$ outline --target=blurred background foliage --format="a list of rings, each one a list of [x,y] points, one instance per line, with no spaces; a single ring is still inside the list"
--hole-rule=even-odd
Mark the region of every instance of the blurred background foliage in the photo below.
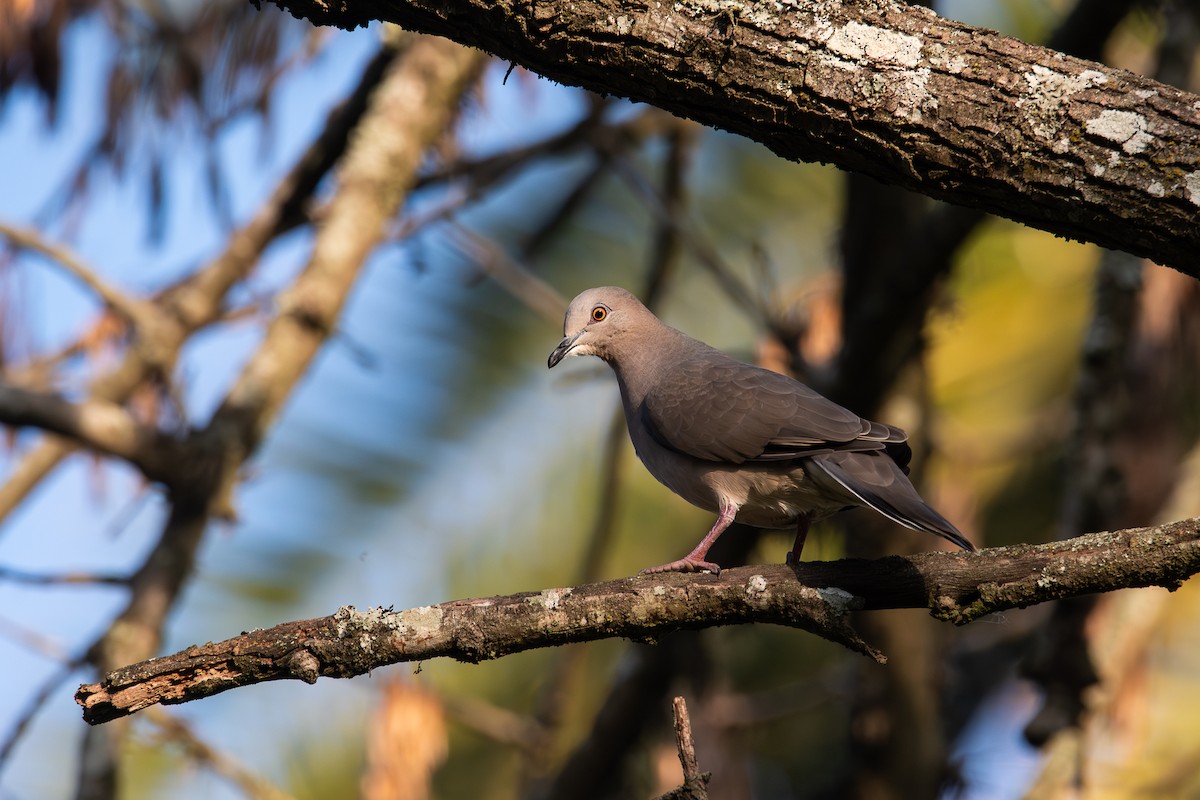
[[[661,281],[655,307],[669,323],[747,360],[767,360],[780,345],[807,353],[818,386],[838,343],[838,272],[845,176],[830,167],[785,163],[751,142],[550,84],[497,62],[488,68],[407,204],[393,240],[374,254],[331,341],[276,425],[237,493],[238,522],[214,527],[167,629],[166,652],[290,619],[329,614],[340,605],[403,607],[622,576],[683,553],[711,520],[649,479],[625,443],[616,450],[616,494],[602,492],[617,387],[599,362],[548,373],[544,359],[561,334],[559,323],[496,282],[496,262],[512,261],[566,298],[591,285],[620,284],[642,294]],[[0,220],[70,244],[114,284],[149,295],[213,255],[315,133],[378,46],[379,31],[315,31],[272,8],[235,3],[0,2]],[[467,665],[439,662],[390,668],[356,681],[261,685],[136,719],[122,758],[122,797],[544,797],[621,681],[643,665],[649,645],[603,642]],[[924,325],[924,351],[877,414],[916,433],[924,494],[981,545],[1041,541],[1057,536],[1080,364],[1101,251],[989,218],[959,248]],[[80,719],[70,693],[89,673],[62,669],[118,609],[122,587],[29,583],[21,573],[124,573],[140,562],[167,504],[126,467],[74,456],[0,527],[0,661],[9,680],[0,715],[9,742],[0,797],[73,797]],[[878,668],[802,632],[758,626],[672,636],[680,656],[669,685],[691,696],[702,767],[716,772],[720,797],[847,797],[854,784],[857,674]],[[1166,601],[1154,589],[1133,593],[1132,623],[1111,607],[1101,704],[1107,750],[1076,734],[1093,797],[1196,796],[1198,594],[1191,584]],[[1040,770],[1055,759],[1023,744],[1019,731],[1036,709],[1038,688],[1017,678],[1009,642],[1027,642],[1048,612],[1037,608],[946,635],[937,682],[973,721],[956,742],[946,779],[967,797],[1019,797],[1032,785],[1059,791],[1071,781]],[[5,369],[69,348],[49,384],[74,395],[125,345],[121,331],[105,332],[92,297],[35,255],[0,249],[0,304]],[[228,305],[239,312],[191,340],[175,377],[186,421],[206,417],[261,336],[261,323],[305,259],[314,234],[306,222],[276,241]],[[679,782],[667,702],[642,708],[644,734],[596,796],[648,797]],[[1034,0],[982,4],[939,3],[941,13],[1045,42],[1074,4]],[[1103,52],[1110,63],[1150,72],[1175,9],[1131,2]],[[489,182],[484,159],[564,135],[589,118],[618,132],[599,146],[585,137],[519,162]],[[969,701],[950,693],[974,653],[1002,667]],[[829,523],[813,534],[809,558],[838,558],[857,526]],[[1176,489],[1170,518],[1199,514],[1194,464]],[[756,543],[750,560],[781,561],[789,537],[769,532]],[[37,437],[12,434],[2,460],[10,470]],[[894,612],[900,626],[926,625],[922,612]],[[670,221],[684,222],[658,257]]]

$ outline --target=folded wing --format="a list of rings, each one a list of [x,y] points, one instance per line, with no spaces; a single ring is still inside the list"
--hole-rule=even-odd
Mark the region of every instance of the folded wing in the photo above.
[[[660,444],[699,459],[731,463],[785,461],[839,451],[874,451],[897,445],[907,454],[906,434],[898,429],[863,419],[801,383],[781,374],[738,362],[708,347],[698,356],[672,366],[670,378],[661,380],[644,399],[639,412],[643,423]]]
[[[815,466],[866,505],[905,527],[934,534],[946,539],[965,550],[974,551],[974,547],[958,529],[922,499],[898,465],[883,452],[852,453],[834,452],[815,457],[808,462],[811,470]]]

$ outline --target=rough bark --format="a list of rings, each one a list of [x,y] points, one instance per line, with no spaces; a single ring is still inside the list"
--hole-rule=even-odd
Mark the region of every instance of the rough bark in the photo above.
[[[770,622],[813,632],[883,662],[884,657],[861,639],[845,621],[851,609],[927,608],[938,618],[962,625],[994,612],[1072,596],[1151,585],[1173,588],[1200,570],[1200,522],[1199,518],[1156,527],[1093,534],[1062,542],[988,549],[975,554],[937,553],[879,559],[746,567],[700,576],[677,574],[642,576],[582,586],[450,602],[401,611],[341,609],[325,618],[292,622],[111,671],[102,682],[82,686],[76,696],[87,721],[94,724],[123,717],[154,704],[187,702],[240,686],[272,680],[358,676],[382,665],[440,657],[476,662],[535,648],[614,637],[646,640],[675,630],[752,622]]]
[[[829,162],[948,201],[979,208],[1061,235],[1131,252],[1199,277],[1200,228],[1193,224],[1200,204],[1200,97],[1136,75],[942,18],[927,9],[891,0],[752,2],[745,0],[680,0],[669,5],[638,0],[546,0],[496,3],[489,0],[357,0],[333,5],[305,0],[275,0],[280,6],[317,24],[354,27],[378,18],[480,48],[563,83],[650,103],[687,118],[742,134],[793,160]]]

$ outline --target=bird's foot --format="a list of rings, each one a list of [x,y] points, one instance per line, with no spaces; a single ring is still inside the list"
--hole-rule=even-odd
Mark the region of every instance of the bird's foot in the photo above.
[[[640,570],[640,574],[656,574],[670,572],[702,572],[707,571],[715,575],[720,575],[721,568],[718,564],[689,556],[661,565]]]

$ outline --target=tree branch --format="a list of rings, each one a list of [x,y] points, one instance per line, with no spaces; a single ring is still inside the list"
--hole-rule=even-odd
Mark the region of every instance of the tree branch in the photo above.
[[[443,41],[422,37],[407,47],[401,64],[380,86],[373,98],[371,111],[363,117],[338,174],[339,187],[328,208],[308,262],[291,287],[278,298],[279,311],[268,327],[262,344],[246,366],[205,430],[235,454],[234,468],[254,450],[335,325],[344,304],[368,256],[384,238],[388,221],[397,213],[413,182],[427,145],[443,133],[457,113],[459,99],[484,62],[480,55]],[[229,483],[234,472],[228,470],[224,480]]]
[[[0,236],[6,237],[14,247],[38,253],[60,266],[69,274],[97,295],[102,302],[137,328],[144,329],[154,328],[162,312],[150,302],[126,294],[111,286],[102,279],[97,271],[84,263],[82,259],[64,245],[50,242],[37,231],[0,222]]]
[[[245,225],[231,235],[223,252],[210,262],[159,294],[155,302],[179,321],[179,325],[159,326],[150,339],[140,335],[138,345],[129,350],[118,366],[94,379],[87,390],[92,399],[121,404],[157,370],[165,371],[194,332],[221,318],[227,293],[250,273],[269,243],[304,219],[304,208],[327,173],[344,153],[351,133],[366,112],[370,96],[397,55],[397,49],[385,45],[364,70],[359,84],[350,96],[327,115],[324,128],[278,184],[266,202]],[[0,487],[0,521],[6,518],[39,482],[73,451],[72,443],[51,435],[23,456]]]
[[[387,664],[446,657],[473,663],[531,649],[615,637],[646,640],[677,630],[764,621],[806,630],[884,662],[884,658],[851,629],[845,620],[851,609],[928,608],[935,617],[962,625],[991,613],[1067,597],[1125,588],[1157,585],[1173,589],[1200,570],[1200,518],[1155,527],[1091,534],[1067,541],[989,549],[973,554],[944,552],[882,559],[802,563],[798,568],[776,565],[729,569],[718,575],[646,575],[601,583],[488,598],[454,601],[402,611],[340,609],[329,617],[287,623],[114,670],[101,683],[82,685],[76,695],[87,722],[95,724],[123,717],[157,703],[174,704],[204,698],[239,686],[289,678],[313,683],[320,677],[352,677]]]
[[[511,256],[495,241],[457,222],[450,222],[447,226],[450,240],[474,265],[491,277],[494,282],[532,311],[557,327],[569,302],[550,284]]]
[[[685,700],[682,696],[676,696],[673,702],[674,726],[677,742],[677,746],[683,777],[682,785],[668,792],[658,796],[653,800],[709,800],[707,785],[711,779],[711,773],[701,773],[698,766],[690,718]]]
[[[1142,255],[1197,277],[1200,230],[1194,223],[1200,198],[1200,97],[1155,81],[939,17],[929,9],[892,0],[754,2],[695,0],[653,5],[636,0],[544,0],[498,4],[485,0],[356,0],[334,4],[304,0],[274,0],[278,5],[317,24],[352,28],[378,18],[477,47],[560,82],[652,104],[687,118],[747,136],[791,160],[828,162],[955,203],[981,208],[1056,234]]]
[[[233,785],[249,800],[291,800],[292,796],[243,766],[236,758],[218,749],[197,735],[191,726],[184,720],[169,715],[161,709],[151,709],[148,713],[151,722],[157,726],[162,739],[177,744],[186,756],[199,766],[207,768]]]
[[[307,264],[278,302],[278,311],[259,346],[208,425],[190,438],[204,468],[188,485],[174,487],[170,513],[158,541],[130,580],[130,597],[123,611],[89,651],[89,660],[103,672],[157,651],[164,621],[189,574],[210,516],[232,514],[231,496],[241,466],[253,454],[285,402],[336,325],[342,307],[367,257],[385,233],[385,224],[396,213],[414,178],[423,153],[448,127],[483,57],[446,42],[422,36],[397,60],[390,57],[340,160],[338,185]],[[84,739],[79,787],[103,786],[105,796],[112,796],[116,744],[121,728],[89,730]]]
[[[35,427],[66,438],[76,444],[100,454],[124,459],[137,468],[150,480],[170,484],[182,465],[186,464],[189,450],[185,442],[141,422],[119,405],[95,399],[72,402],[53,393],[32,391],[14,387],[0,381],[0,424],[16,427]]]

